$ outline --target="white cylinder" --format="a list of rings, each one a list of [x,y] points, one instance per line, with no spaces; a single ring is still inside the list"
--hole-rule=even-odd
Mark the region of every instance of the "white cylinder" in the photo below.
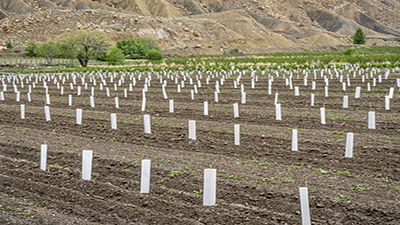
[[[276,120],[280,121],[281,119],[282,121],[281,114],[281,104],[277,104],[275,105],[276,113]]]
[[[361,87],[356,87],[355,98],[360,98]]]
[[[144,123],[144,132],[147,134],[151,134],[151,126],[150,119],[150,115],[143,115]]]
[[[46,94],[46,104],[50,105],[50,95],[48,94]]]
[[[81,109],[76,109],[76,124],[78,125],[82,125],[82,114],[83,110]]]
[[[142,101],[141,111],[145,111],[146,105],[146,98],[144,97],[143,96]]]
[[[214,206],[216,203],[216,169],[205,169],[204,172],[203,197],[203,206]]]
[[[394,88],[392,87],[390,87],[389,94],[389,98],[392,99],[394,95]]]
[[[390,96],[385,96],[385,110],[390,110]]]
[[[310,213],[309,206],[308,192],[308,188],[306,187],[301,187],[299,188],[300,198],[301,211],[302,219],[302,225],[311,225]]]
[[[47,146],[48,145],[44,144],[42,145],[41,146],[40,163],[40,169],[44,171],[46,171],[47,163]]]
[[[375,117],[375,113],[374,111],[370,111],[368,114],[368,129],[376,129]]]
[[[21,119],[25,119],[25,106],[23,103],[21,106],[20,104],[20,109]]]
[[[326,124],[325,109],[323,106],[321,109],[320,107],[320,114],[321,120],[321,124]]]
[[[46,121],[51,121],[50,113],[50,109],[49,106],[44,106],[45,115]]]
[[[149,193],[150,189],[150,178],[151,172],[150,174],[151,168],[151,160],[142,160],[141,173],[141,180],[140,193]]]
[[[113,114],[110,114],[111,122],[111,129],[117,129],[117,117],[115,113],[111,113]]]
[[[353,144],[354,134],[352,133],[347,133],[346,142],[346,146],[345,157],[348,158],[352,158],[353,156]]]
[[[204,101],[204,115],[207,116],[209,115],[208,108],[208,101]]]
[[[174,101],[175,100],[171,99],[169,101],[169,111],[170,113],[174,113]]]
[[[236,145],[240,145],[240,126],[239,124],[235,124],[234,127],[234,144]]]
[[[91,150],[83,150],[82,155],[82,179],[85,180],[90,180],[91,178],[92,163],[93,151]]]
[[[72,95],[68,95],[68,105],[71,106],[72,106]]]
[[[90,96],[90,106],[91,108],[95,108],[94,96]]]
[[[16,102],[20,102],[20,93],[18,90],[16,93]]]
[[[311,104],[309,105],[314,106],[315,96],[316,95],[312,93],[311,96]]]
[[[234,103],[233,105],[234,113],[234,118],[240,117],[239,116],[239,112],[238,103]]]
[[[348,108],[348,96],[343,96],[343,108]]]
[[[196,121],[192,120],[189,120],[188,124],[189,126],[189,132],[188,130],[189,134],[189,139],[196,140]]]
[[[292,143],[291,150],[294,151],[298,151],[298,133],[297,129],[293,129],[292,132]]]
[[[241,95],[241,104],[245,104],[246,102],[246,92],[243,92]]]
[[[299,96],[299,87],[297,86],[294,87],[295,92],[295,96]]]
[[[119,98],[117,97],[115,97],[115,106],[118,110],[119,108]]]

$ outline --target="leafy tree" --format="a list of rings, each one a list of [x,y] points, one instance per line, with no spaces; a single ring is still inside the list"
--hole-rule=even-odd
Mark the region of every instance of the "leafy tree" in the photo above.
[[[124,40],[117,42],[117,47],[122,50],[124,54],[127,58],[136,59],[143,59],[147,58],[146,55],[148,51],[154,49],[160,52],[160,48],[155,40],[151,38],[146,37],[142,37],[134,40],[132,39],[128,40]]]
[[[353,37],[353,43],[356,44],[365,44],[366,42],[366,36],[363,32],[361,28],[358,28],[355,33]]]
[[[149,50],[146,54],[146,58],[150,60],[161,60],[163,57],[161,52],[155,49],[153,49]]]
[[[142,44],[142,45],[146,51],[154,49],[160,51],[160,47],[159,47],[157,42],[153,39],[148,37],[143,37],[136,39],[137,42],[141,44]]]
[[[59,45],[55,42],[46,42],[37,46],[35,52],[38,57],[42,57],[46,59],[48,64],[51,65],[53,61],[53,59],[59,57],[60,55],[59,49]]]
[[[25,48],[25,55],[28,57],[36,57],[37,55],[37,53],[38,43],[34,42],[35,41],[31,41],[29,42],[28,42]]]
[[[123,51],[117,47],[113,47],[110,51],[106,56],[105,58],[108,64],[113,65],[120,65],[124,63],[125,57]]]
[[[73,59],[77,57],[77,53],[74,48],[73,46],[66,44],[68,43],[62,42],[58,42],[59,57],[62,58],[69,59]]]
[[[135,40],[123,40],[118,42],[117,43],[117,47],[122,50],[124,54],[127,58],[136,59],[144,58],[146,53],[146,52],[143,45],[139,43]]]
[[[75,56],[78,60],[82,67],[87,67],[89,60],[104,56],[107,52],[110,46],[111,46],[105,36],[96,32],[90,31],[80,31],[73,34],[69,35],[63,38],[62,43],[66,45],[72,47],[67,52],[69,56]]]

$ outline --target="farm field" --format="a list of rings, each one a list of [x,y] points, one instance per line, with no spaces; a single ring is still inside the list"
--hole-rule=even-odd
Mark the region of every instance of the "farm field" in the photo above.
[[[0,100],[0,224],[302,224],[299,197],[299,187],[308,187],[311,220],[312,224],[400,224],[400,106],[399,102],[400,68],[379,68],[371,67],[367,70],[348,65],[342,68],[308,69],[257,69],[218,71],[106,72],[95,72],[4,75],[0,77],[4,100]],[[217,169],[216,206],[203,206],[203,175],[206,168]],[[149,194],[140,194],[141,163],[143,159],[151,159],[151,182]],[[82,150],[93,150],[92,177],[90,181],[81,179]],[[346,133],[354,133],[353,158],[345,158]],[[39,169],[41,144],[48,144],[46,172]],[[196,120],[196,141],[188,138],[188,120]],[[151,134],[144,134],[143,115],[151,115]],[[368,115],[371,110],[376,114],[376,129],[368,129]],[[291,150],[293,128],[298,131],[298,151]],[[240,145],[234,145],[234,124],[240,124]],[[275,93],[282,108],[282,120],[276,120]],[[76,125],[76,109],[83,109],[82,125]],[[117,114],[117,129],[111,129],[110,113]],[[385,109],[385,96],[389,96],[391,87],[394,92],[390,102],[390,110]],[[326,124],[321,124],[320,107],[326,109]],[[50,106],[51,121],[46,121],[44,106]],[[234,103],[239,105],[239,117],[234,118]],[[25,104],[25,119],[21,119],[20,104]],[[343,95],[348,95],[348,108],[343,108]],[[174,113],[169,112],[169,99],[174,100]],[[206,100],[209,108],[208,115],[204,115],[203,105]],[[355,98],[356,87],[361,87],[360,98]],[[46,85],[51,103],[46,105]],[[315,104],[311,106],[310,94],[315,94]],[[95,107],[90,107],[90,96],[94,96]],[[144,87],[146,104],[143,112],[142,107]],[[15,89],[19,91],[20,101],[16,101]],[[246,101],[242,105],[242,92],[246,93]],[[215,103],[215,91],[220,92]],[[119,108],[115,104],[115,96],[119,101]],[[29,85],[31,101],[28,101]],[[300,92],[295,96],[296,86]],[[343,92],[343,81],[347,90]],[[69,95],[73,97],[69,106]]]

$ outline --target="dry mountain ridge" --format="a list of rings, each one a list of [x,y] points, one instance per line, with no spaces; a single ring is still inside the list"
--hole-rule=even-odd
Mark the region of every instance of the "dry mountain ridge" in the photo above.
[[[198,46],[211,46],[210,50],[219,52],[221,48],[239,47],[258,51],[265,49],[311,48],[317,46],[334,46],[351,44],[351,36],[357,28],[361,27],[371,37],[400,37],[400,19],[397,15],[400,10],[400,3],[394,0],[334,0],[330,1],[292,0],[282,1],[272,0],[138,0],[1,0],[0,4],[0,41],[0,45],[4,45],[7,40],[17,44],[32,40],[44,41],[65,33],[80,29],[96,29],[110,34],[114,40],[142,36],[150,36],[158,40],[167,51],[179,48]]]

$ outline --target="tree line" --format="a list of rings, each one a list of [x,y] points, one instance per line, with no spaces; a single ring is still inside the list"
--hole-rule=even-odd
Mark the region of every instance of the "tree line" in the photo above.
[[[129,40],[118,41],[114,47],[106,36],[100,33],[92,31],[79,31],[72,34],[66,35],[47,42],[40,43],[32,41],[27,43],[25,50],[25,55],[29,57],[44,57],[50,66],[55,58],[77,59],[82,67],[87,67],[90,60],[94,59],[104,61],[111,65],[117,65],[124,64],[124,59],[138,59],[161,60],[163,57],[157,42],[151,38],[145,37]]]

